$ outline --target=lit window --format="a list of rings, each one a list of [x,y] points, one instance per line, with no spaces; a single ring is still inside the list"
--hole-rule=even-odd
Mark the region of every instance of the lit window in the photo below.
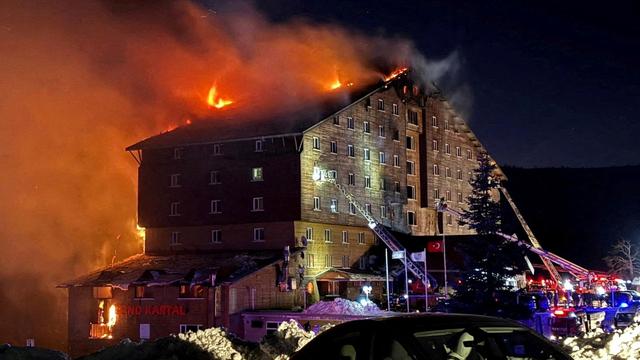
[[[337,154],[338,150],[337,142],[335,141],[331,141],[330,144],[330,149],[331,153],[336,154]]]
[[[457,180],[463,180],[463,178],[462,171],[459,169],[457,169],[457,177],[456,175]]]
[[[338,200],[336,199],[331,199],[331,206],[330,206],[332,214],[333,213],[338,213]]]
[[[451,149],[450,144],[446,143],[445,144],[445,153],[450,155],[451,153]]]
[[[324,241],[327,242],[332,242],[331,229],[325,229],[324,232]]]
[[[222,231],[218,229],[214,229],[216,230],[211,230],[211,235],[210,242],[215,244],[222,243]]]
[[[415,163],[412,161],[408,161],[406,162],[407,170],[407,174],[410,175],[415,175]]]
[[[415,186],[409,185],[407,187],[407,198],[410,199],[415,199],[416,197]]]
[[[385,106],[384,105],[384,100],[382,99],[378,99],[378,110],[383,111],[384,111]]]
[[[432,126],[434,127],[438,127],[438,120],[436,116],[432,116]]]
[[[434,164],[433,167],[433,175],[440,175],[439,166],[436,164]]]
[[[175,232],[171,232],[170,246],[171,245],[180,245],[181,243],[181,233],[179,232],[173,231]]]
[[[359,232],[358,235],[358,244],[365,244],[365,233],[363,232]]]
[[[400,167],[400,159],[399,155],[393,155],[394,162],[394,166],[396,167]]]
[[[354,145],[347,145],[347,155],[350,157],[355,157]]]
[[[364,176],[364,187],[368,189],[372,188],[371,187],[371,177],[369,176]]]
[[[399,109],[398,104],[394,104],[396,103],[392,104],[392,114],[395,115],[399,115]]]
[[[257,168],[252,168],[251,175],[251,180],[254,181],[263,181],[263,168],[261,167],[255,167]]]
[[[372,208],[371,204],[367,203],[365,205],[365,210],[367,214],[372,214]]]
[[[406,139],[406,148],[411,150],[415,150],[415,145],[414,138],[410,136],[407,136]]]
[[[407,221],[408,225],[414,226],[417,225],[417,221],[416,219],[415,212],[411,211],[408,211],[407,214]]]
[[[252,203],[252,211],[264,211],[264,202],[263,197],[254,197]]]
[[[218,156],[223,154],[223,148],[222,144],[213,144],[213,149],[212,153],[214,156]]]
[[[210,171],[210,175],[209,184],[212,185],[219,184],[221,183],[221,179],[220,172],[218,171]]]
[[[207,288],[201,285],[194,285],[192,286],[188,284],[184,284],[179,286],[179,298],[207,298]]]
[[[179,328],[179,332],[182,333],[193,332],[197,332],[197,331],[202,329],[203,325],[197,324],[180,324]]]
[[[414,125],[418,125],[418,113],[415,111],[409,110],[408,115],[408,123]]]
[[[370,161],[370,150],[365,148],[364,150],[363,148],[364,152],[364,160],[366,161]]]
[[[265,239],[265,232],[264,228],[254,228],[253,231],[253,241],[264,241]]]
[[[320,198],[318,197],[314,197],[313,200],[313,209],[316,211],[320,211],[321,209]]]
[[[471,149],[467,149],[467,159],[469,160],[473,160],[472,150]]]
[[[313,149],[319,150],[320,148],[320,139],[317,137],[313,137],[312,141],[313,143]]]
[[[348,185],[355,185],[355,175],[353,173],[349,173],[348,176]]]
[[[135,291],[134,297],[138,299],[150,299],[154,298],[153,293],[151,289],[144,285],[138,285],[140,286],[135,286],[134,293]]]
[[[349,214],[351,215],[355,215],[356,213],[356,208],[354,203],[350,202],[349,203]]]
[[[179,187],[181,187],[180,180],[181,174],[171,174],[170,177],[170,187],[174,188]]]
[[[368,121],[364,121],[363,124],[363,129],[364,133],[369,134],[370,132],[370,123]]]
[[[307,227],[305,232],[305,236],[308,241],[313,241],[313,228],[309,227]]]
[[[445,170],[445,175],[447,178],[451,178],[452,175],[451,170],[450,168],[446,167]]]
[[[169,216],[180,216],[180,202],[171,202],[170,207],[170,212]]]
[[[458,157],[462,157],[462,150],[460,146],[456,146],[456,156]]]
[[[210,203],[210,214],[218,214],[222,213],[221,204],[221,200],[211,200]]]
[[[457,197],[458,203],[462,203],[464,202],[463,195],[462,193],[457,193]]]
[[[334,125],[338,125],[340,124],[340,120],[339,116],[334,116],[333,119],[333,123]]]
[[[342,243],[347,244],[349,243],[348,235],[348,231],[344,231],[343,229],[342,234]]]
[[[255,143],[255,152],[262,152],[263,150],[263,141],[261,140],[256,140]]]
[[[182,148],[174,148],[173,155],[173,159],[176,160],[182,159],[184,154],[184,149]]]
[[[386,156],[385,152],[379,152],[379,160],[380,164],[386,164]]]
[[[439,149],[439,147],[438,140],[434,140],[436,139],[432,140],[432,150],[434,151],[438,151]]]
[[[386,137],[386,128],[382,125],[380,125],[379,128],[379,137],[384,138]]]
[[[353,130],[355,127],[355,122],[353,118],[354,117],[347,117],[347,128]]]
[[[386,206],[380,206],[380,214],[381,218],[386,219],[387,217],[387,211]]]
[[[446,192],[445,190],[445,198],[447,201],[451,201],[451,191],[447,190]]]

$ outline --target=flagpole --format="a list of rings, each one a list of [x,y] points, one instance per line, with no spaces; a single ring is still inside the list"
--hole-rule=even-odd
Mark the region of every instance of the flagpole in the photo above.
[[[423,251],[424,255],[424,260],[425,280],[425,285],[424,283],[425,289],[425,312],[429,312],[428,297],[428,292],[429,282],[427,268],[427,252],[426,247]]]
[[[389,273],[388,254],[388,249],[385,248],[385,261],[386,275],[386,279],[387,299],[387,311],[390,311],[390,297],[389,278]]]
[[[410,298],[409,297],[408,280],[407,261],[407,254],[406,250],[407,249],[403,250],[404,254],[405,275],[405,286],[406,296],[407,312],[410,312],[410,307],[409,302]]]

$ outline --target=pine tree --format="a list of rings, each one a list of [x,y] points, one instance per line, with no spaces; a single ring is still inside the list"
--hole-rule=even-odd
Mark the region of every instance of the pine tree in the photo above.
[[[460,244],[461,249],[464,254],[465,266],[465,274],[463,282],[458,291],[458,297],[461,301],[478,306],[486,312],[491,313],[496,302],[498,292],[506,289],[505,280],[518,273],[520,265],[517,260],[521,259],[522,252],[518,247],[496,235],[500,231],[501,217],[500,203],[493,198],[499,190],[500,182],[497,172],[497,166],[486,153],[480,153],[478,157],[478,165],[471,180],[472,192],[467,198],[468,208],[461,216],[460,223],[468,226],[478,234]]]

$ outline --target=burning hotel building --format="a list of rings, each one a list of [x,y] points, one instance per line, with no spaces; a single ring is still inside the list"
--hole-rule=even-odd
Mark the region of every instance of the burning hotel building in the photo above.
[[[372,253],[378,242],[367,222],[334,184],[317,179],[329,176],[356,198],[364,210],[391,231],[411,236],[462,235],[471,233],[448,214],[439,224],[436,202],[443,197],[452,207],[463,209],[471,188],[468,180],[477,164],[476,156],[484,148],[448,102],[436,91],[416,86],[407,70],[366,89],[338,88],[317,108],[250,123],[224,119],[196,122],[144,140],[127,148],[139,163],[138,222],[147,230],[143,253],[63,284],[69,295],[69,351],[72,356],[88,353],[124,338],[153,339],[174,333],[222,325],[238,335],[250,338],[251,328],[274,326],[269,322],[247,317],[262,310],[302,308],[329,296],[357,299],[364,284],[371,284],[375,298],[382,299],[385,278],[370,268]],[[231,101],[210,99],[214,106],[225,106]]]

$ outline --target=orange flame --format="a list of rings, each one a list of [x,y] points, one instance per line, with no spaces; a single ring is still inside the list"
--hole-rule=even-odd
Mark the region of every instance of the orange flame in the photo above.
[[[213,108],[220,109],[224,107],[233,103],[233,101],[232,100],[224,99],[218,96],[217,92],[217,88],[216,84],[213,84],[210,89],[208,93],[207,102],[210,108]]]
[[[330,85],[330,89],[333,90],[334,90],[341,87],[342,85],[342,84],[339,79],[337,79]]]
[[[107,324],[110,329],[115,325],[117,321],[116,306],[113,304],[112,304],[109,309],[109,313],[108,322]]]
[[[404,68],[400,68],[393,71],[389,76],[385,77],[385,82],[393,79],[406,72],[409,69],[406,67],[402,67]]]

